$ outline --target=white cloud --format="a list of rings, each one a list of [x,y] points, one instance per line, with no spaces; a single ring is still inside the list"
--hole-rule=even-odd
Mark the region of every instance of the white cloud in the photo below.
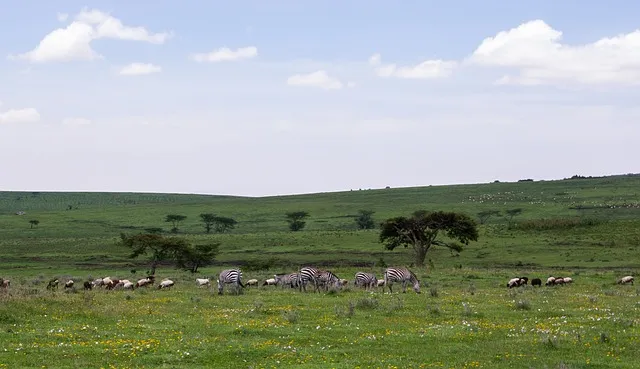
[[[59,22],[66,22],[68,18],[68,14],[66,13],[57,13],[57,18]]]
[[[65,125],[88,125],[92,123],[91,120],[85,118],[72,117],[63,119],[62,123]]]
[[[608,38],[603,38],[594,42],[575,46],[561,43],[562,32],[554,29],[542,20],[534,20],[484,39],[467,61],[469,64],[488,67],[509,68],[516,70],[517,74],[504,76],[495,83],[502,84],[511,84],[532,85],[566,83],[598,84],[603,83],[614,83],[635,84],[640,83],[640,30]]]
[[[172,35],[167,32],[151,33],[143,27],[134,27],[126,26],[118,19],[108,14],[98,10],[89,10],[83,9],[75,18],[73,22],[64,28],[59,28],[46,35],[33,50],[19,55],[9,55],[9,59],[26,60],[33,63],[40,63],[56,61],[62,62],[76,60],[92,60],[104,58],[91,48],[92,41],[105,38],[112,39],[147,42],[155,44],[162,44]]]
[[[374,67],[377,75],[381,77],[394,77],[408,79],[426,79],[441,78],[450,76],[455,68],[458,64],[456,61],[447,61],[439,59],[424,61],[416,65],[410,66],[398,66],[395,64],[383,64],[381,58],[380,54],[374,54],[369,59],[369,64]]]
[[[343,83],[339,79],[331,77],[328,74],[325,70],[320,70],[307,74],[297,74],[292,76],[287,79],[287,84],[293,86],[297,86],[316,87],[329,90],[334,89],[340,89],[343,87]]]
[[[197,62],[211,62],[234,61],[253,58],[257,56],[258,52],[257,48],[253,46],[244,47],[233,50],[226,47],[223,47],[208,53],[195,53],[190,55],[190,59]]]
[[[36,122],[40,120],[40,114],[36,109],[32,108],[25,108],[23,109],[12,109],[4,112],[0,112],[0,123],[27,123]]]
[[[118,73],[121,75],[143,75],[157,73],[162,72],[162,67],[154,65],[150,63],[133,63],[128,65],[121,68]]]

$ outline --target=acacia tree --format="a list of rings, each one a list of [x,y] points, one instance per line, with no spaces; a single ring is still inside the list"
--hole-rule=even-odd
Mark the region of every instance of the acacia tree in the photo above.
[[[372,215],[376,212],[369,210],[359,210],[358,214],[355,219],[358,229],[371,229],[375,228],[375,223],[372,217]]]
[[[514,209],[506,210],[506,212],[505,212],[508,218],[508,229],[511,229],[512,225],[512,221],[513,217],[514,217],[521,214],[523,210],[522,208],[516,208]]]
[[[199,267],[210,265],[212,263],[219,252],[219,243],[213,243],[209,244],[204,244],[192,246],[189,246],[177,255],[177,264],[179,267],[192,273],[197,273]]]
[[[423,210],[415,211],[410,217],[396,217],[388,219],[381,224],[381,231],[379,237],[380,242],[385,244],[387,250],[392,250],[399,246],[412,247],[416,265],[423,266],[427,253],[432,246],[441,246],[460,252],[463,248],[463,244],[467,246],[470,241],[477,241],[478,233],[476,222],[466,214],[460,213],[439,211],[435,212],[430,212]],[[445,235],[449,240],[437,239],[441,235]]]
[[[305,211],[296,211],[294,212],[290,212],[286,213],[287,221],[289,224],[289,229],[292,231],[297,231],[301,230],[305,227],[306,223],[304,219],[308,217],[309,213]]]
[[[189,245],[186,240],[176,237],[167,237],[157,234],[140,234],[128,236],[121,232],[120,236],[122,245],[131,249],[130,258],[136,258],[142,255],[148,255],[150,262],[150,274],[153,275],[158,265],[162,262],[171,261],[175,261],[188,250]]]
[[[217,233],[223,233],[229,230],[234,229],[237,223],[235,219],[228,217],[217,216],[214,220],[214,228]]]
[[[499,216],[501,211],[497,210],[485,210],[477,213],[479,220],[479,224],[483,224],[492,216]]]
[[[36,226],[40,223],[39,220],[31,220],[29,221],[30,225],[30,228],[34,228],[34,226]]]
[[[184,221],[187,217],[185,215],[173,214],[167,214],[165,218],[165,222],[170,222],[172,223],[172,227],[171,232],[173,233],[177,233],[180,222]]]
[[[211,230],[216,218],[215,214],[209,213],[204,213],[199,215],[201,219],[204,224],[206,233],[210,233]]]

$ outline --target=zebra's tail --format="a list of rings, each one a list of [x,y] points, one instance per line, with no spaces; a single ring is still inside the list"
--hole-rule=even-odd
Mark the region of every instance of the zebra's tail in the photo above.
[[[240,278],[238,278],[238,282],[241,287],[244,288],[245,288],[245,286],[242,282]]]

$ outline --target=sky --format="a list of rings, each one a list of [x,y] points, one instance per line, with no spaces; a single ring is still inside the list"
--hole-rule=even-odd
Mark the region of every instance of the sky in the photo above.
[[[559,179],[576,175],[602,175],[640,172],[640,18],[640,3],[619,0],[476,1],[305,1],[283,0],[212,1],[124,0],[99,2],[22,0],[0,2],[0,191],[109,191],[191,193],[260,196],[366,189],[536,179]]]

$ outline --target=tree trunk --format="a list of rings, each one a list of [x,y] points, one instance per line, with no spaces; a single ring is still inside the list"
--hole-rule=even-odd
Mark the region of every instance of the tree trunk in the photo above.
[[[429,246],[420,244],[416,244],[415,247],[415,262],[416,266],[421,267],[423,267],[428,249],[429,249]]]
[[[155,275],[156,267],[157,269],[158,261],[156,260],[154,260],[151,265],[150,271],[150,275]]]

